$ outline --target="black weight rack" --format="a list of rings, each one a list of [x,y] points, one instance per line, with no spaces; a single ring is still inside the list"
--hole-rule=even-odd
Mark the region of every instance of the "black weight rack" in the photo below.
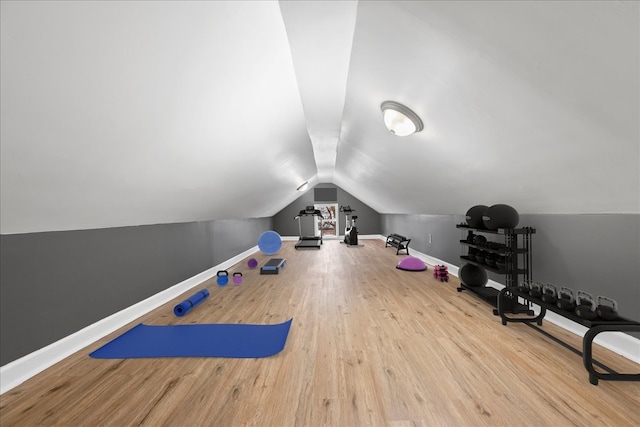
[[[491,266],[474,259],[469,255],[461,255],[460,259],[468,263],[476,265],[486,270],[497,274],[504,275],[506,287],[516,287],[520,280],[531,282],[533,265],[532,254],[532,237],[537,231],[533,228],[529,227],[492,230],[473,228],[460,223],[456,228],[467,231],[466,239],[460,241],[462,247],[473,248],[504,257],[505,263],[504,267]],[[462,281],[457,290],[460,292],[464,290],[471,291],[487,302],[497,308],[499,290],[489,286],[469,286]],[[495,247],[482,247],[470,240],[474,233],[497,236],[504,243]],[[513,312],[524,312],[533,314],[528,305],[519,304],[516,298],[508,301],[508,295],[503,302],[503,306]],[[495,309],[494,314],[499,314]]]
[[[502,324],[506,325],[510,322],[517,322],[524,323],[582,357],[584,366],[589,374],[590,384],[597,385],[599,379],[618,381],[640,381],[640,374],[624,373],[618,373],[593,359],[593,342],[597,335],[604,332],[640,332],[640,322],[621,317],[614,320],[589,320],[579,317],[573,312],[563,310],[554,305],[533,297],[513,287],[503,289],[499,292],[497,310],[502,320]],[[551,311],[559,315],[589,328],[583,338],[582,352],[549,333],[535,326],[541,326],[547,311]],[[523,299],[528,306],[534,304],[540,307],[540,313],[533,317],[509,317],[507,313],[511,311],[513,299]],[[594,364],[607,371],[606,373],[596,371]]]

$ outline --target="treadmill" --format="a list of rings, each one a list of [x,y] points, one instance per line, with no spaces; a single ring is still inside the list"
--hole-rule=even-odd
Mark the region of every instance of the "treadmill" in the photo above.
[[[317,209],[313,206],[308,206],[303,210],[301,210],[297,216],[293,218],[298,220],[299,226],[299,240],[295,245],[295,249],[320,249],[323,242],[323,232],[320,228],[320,236],[304,236],[302,232],[302,228],[301,223],[303,217],[312,217],[315,226],[315,220],[313,217],[318,217],[323,218],[321,211]]]

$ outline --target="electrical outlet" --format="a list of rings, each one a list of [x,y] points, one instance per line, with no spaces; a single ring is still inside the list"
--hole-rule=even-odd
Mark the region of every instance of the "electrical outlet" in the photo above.
[[[430,233],[428,236],[428,242],[431,243],[432,243],[432,236]]]

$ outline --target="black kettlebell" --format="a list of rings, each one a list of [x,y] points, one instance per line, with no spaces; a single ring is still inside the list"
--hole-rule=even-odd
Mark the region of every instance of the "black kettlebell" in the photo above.
[[[570,289],[566,287],[560,287],[558,294],[558,298],[556,304],[557,307],[563,310],[573,312],[575,311],[576,307],[574,292]]]
[[[598,317],[604,320],[614,320],[618,318],[617,307],[617,303],[612,299],[602,296],[597,296],[597,306],[596,310]],[[608,302],[610,304],[603,304],[604,301]]]
[[[543,286],[542,300],[547,303],[551,304],[555,304],[557,301],[557,287],[550,283],[548,283]]]
[[[526,281],[521,281],[517,287],[520,292],[526,293],[528,294],[530,290],[529,283]]]
[[[578,291],[576,298],[576,305],[575,314],[579,317],[588,320],[595,320],[598,316],[596,310],[596,306],[593,297],[588,293],[582,291]]]
[[[534,298],[540,298],[542,295],[542,287],[541,283],[537,282],[532,282],[528,285],[530,286],[529,295]]]

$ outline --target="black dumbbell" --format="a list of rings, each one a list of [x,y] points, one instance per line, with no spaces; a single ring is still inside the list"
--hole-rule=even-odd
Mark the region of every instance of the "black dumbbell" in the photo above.
[[[543,286],[542,300],[547,303],[551,304],[555,304],[557,301],[557,287],[552,284],[548,283]]]
[[[595,320],[598,316],[596,310],[596,306],[593,297],[588,293],[582,291],[578,291],[576,298],[576,305],[575,314],[579,317],[588,320]]]
[[[597,306],[596,311],[599,318],[606,320],[614,320],[619,317],[617,311],[617,305],[616,301],[606,297],[602,296],[597,296]],[[602,303],[606,300],[610,304],[608,305]]]
[[[473,241],[475,245],[480,247],[484,247],[484,245],[487,241],[486,237],[482,235],[475,235]]]
[[[563,310],[567,311],[574,312],[576,308],[575,298],[574,294],[572,290],[566,287],[560,287],[558,294],[558,298],[556,304],[557,307]]]
[[[496,263],[496,259],[497,255],[494,253],[487,253],[485,257],[485,263],[489,266],[494,267]]]

